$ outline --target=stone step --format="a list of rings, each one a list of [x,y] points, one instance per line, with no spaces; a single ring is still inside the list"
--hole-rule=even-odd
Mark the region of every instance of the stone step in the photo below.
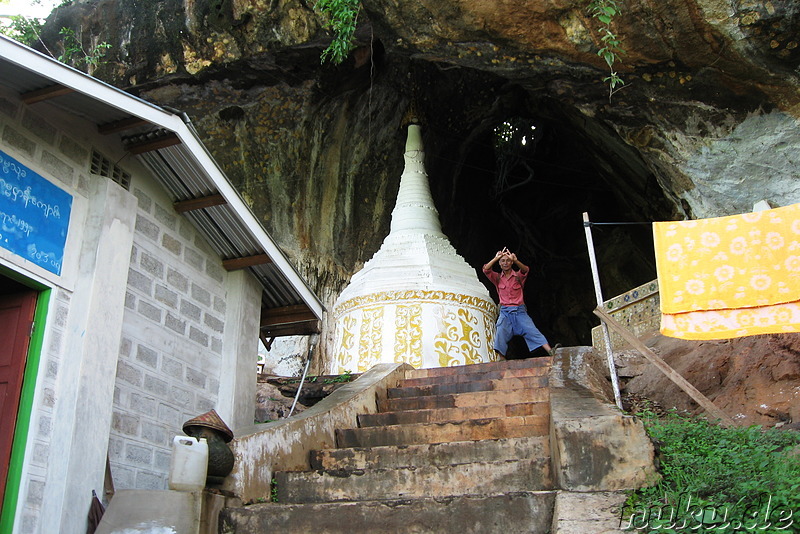
[[[532,436],[543,436],[549,432],[549,414],[480,419],[434,423],[423,423],[396,425],[385,427],[375,427],[348,429],[335,429],[337,447],[369,447],[387,445],[399,445],[492,439]]]
[[[488,534],[492,533],[543,534],[550,532],[555,495],[553,491],[512,493],[494,496],[467,496],[444,499],[435,498],[312,504],[295,504],[268,503],[239,508],[225,508],[220,513],[219,532],[235,532],[241,534],[260,534],[266,532],[280,532],[284,534],[342,534],[365,533],[400,534]]]
[[[485,391],[498,391],[505,390],[544,387],[548,386],[548,376],[533,376],[531,377],[515,377],[497,380],[485,380],[416,386],[392,388],[387,388],[387,398],[402,398],[422,396],[432,396],[472,392]]]
[[[438,384],[464,382],[480,380],[495,380],[515,377],[538,376],[545,376],[549,371],[549,367],[543,366],[529,367],[490,370],[482,372],[477,372],[453,374],[438,376],[431,376],[415,378],[405,378],[399,386],[403,387],[420,386]]]
[[[478,419],[530,415],[543,415],[549,413],[549,403],[543,402],[488,405],[478,409],[471,407],[441,408],[385,412],[374,414],[362,414],[358,416],[359,428],[415,423],[458,421]]]
[[[348,448],[311,451],[310,458],[312,470],[347,471],[380,468],[384,469],[395,468],[452,465],[479,462],[514,460],[522,458],[546,458],[550,456],[549,435],[488,440],[451,442],[447,443]]]
[[[309,503],[433,497],[448,497],[458,495],[488,495],[514,492],[552,489],[549,458],[526,459],[494,462],[476,462],[465,464],[388,469],[372,469],[349,471],[328,471],[278,472],[274,473],[277,501],[284,503]]]
[[[382,412],[440,408],[468,407],[481,408],[489,405],[506,404],[513,404],[529,402],[544,402],[549,401],[549,388],[526,388],[524,389],[513,389],[490,391],[469,392],[465,393],[389,399],[382,399],[378,401],[378,410]]]
[[[533,367],[550,367],[552,359],[549,357],[532,358],[516,360],[507,360],[477,364],[448,367],[441,367],[411,370],[406,373],[406,378],[415,378],[461,374],[478,373],[495,370],[524,368]]]

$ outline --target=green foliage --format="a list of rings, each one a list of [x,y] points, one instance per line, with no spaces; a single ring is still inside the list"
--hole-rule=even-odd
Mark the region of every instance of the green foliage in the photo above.
[[[336,64],[343,63],[350,51],[354,48],[353,41],[361,5],[359,0],[319,0],[314,7],[317,12],[323,16],[323,26],[333,32],[333,39],[330,45],[322,52],[321,61],[329,60]]]
[[[348,369],[343,374],[330,378],[323,379],[323,383],[327,384],[336,383],[344,383],[349,382],[353,379],[352,374]]]
[[[754,426],[746,428],[723,428],[702,420],[673,412],[660,419],[650,411],[642,414],[647,432],[659,448],[661,481],[656,485],[633,492],[629,497],[624,518],[640,531],[647,524],[647,532],[665,533],[699,530],[721,533],[742,531],[787,532],[785,523],[800,514],[800,455],[797,447],[800,442],[800,433]],[[751,531],[744,527],[756,525]]]
[[[102,42],[91,46],[87,49],[83,46],[81,37],[71,28],[62,27],[59,33],[62,36],[64,53],[57,58],[60,62],[79,68],[85,66],[90,73],[97,66],[103,63],[101,60],[105,56],[107,51],[112,45],[106,42]]]
[[[591,0],[588,8],[593,18],[601,24],[598,30],[600,33],[603,46],[598,50],[597,55],[601,57],[606,63],[611,74],[603,80],[609,87],[609,102],[615,92],[621,89],[624,82],[614,68],[614,64],[624,52],[619,37],[611,30],[611,24],[614,17],[620,13],[619,6],[617,0]]]
[[[24,44],[28,46],[32,46],[40,40],[40,34],[44,23],[44,19],[30,17],[23,15],[14,15],[0,18],[0,34],[4,35]],[[72,4],[74,0],[64,0],[54,8],[66,7]],[[42,0],[34,0],[29,4],[34,5],[40,5]],[[7,1],[0,0],[0,6],[7,3]]]
[[[30,18],[20,15],[17,15],[8,17],[9,23],[6,25],[0,25],[0,33],[10,38],[29,46],[31,46],[38,41],[42,26],[42,20],[35,18]]]
[[[332,377],[324,378],[322,381],[323,384],[341,383],[351,382],[354,378],[349,370],[346,370],[343,374]],[[306,382],[311,383],[315,383],[319,380],[320,376],[306,376]],[[286,380],[286,384],[291,384],[300,383],[300,378],[296,379]]]
[[[270,499],[272,503],[273,502],[277,503],[278,501],[278,491],[277,482],[275,478],[272,478],[271,481]]]

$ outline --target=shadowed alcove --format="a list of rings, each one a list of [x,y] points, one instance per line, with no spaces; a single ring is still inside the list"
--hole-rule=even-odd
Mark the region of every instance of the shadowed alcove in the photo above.
[[[602,142],[603,128],[580,113],[530,89],[480,73],[457,69],[442,70],[428,64],[413,66],[415,79],[422,79],[412,97],[423,115],[426,164],[433,194],[445,232],[460,254],[478,271],[499,250],[506,246],[532,269],[524,292],[530,315],[549,340],[567,345],[591,345],[591,328],[598,323],[591,311],[596,305],[582,217],[584,211],[596,222],[642,222],[646,224],[592,227],[605,298],[609,298],[656,278],[650,222],[670,216],[669,205],[652,177],[634,153],[612,153]],[[497,299],[493,286],[480,274],[481,279]]]

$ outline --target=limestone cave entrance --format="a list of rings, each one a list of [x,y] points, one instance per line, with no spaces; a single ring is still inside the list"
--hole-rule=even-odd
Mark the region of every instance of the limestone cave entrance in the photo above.
[[[601,122],[583,114],[574,105],[537,97],[535,90],[461,69],[447,70],[428,68],[425,73],[425,100],[419,104],[425,119],[426,165],[435,202],[447,237],[468,262],[477,269],[503,247],[508,247],[532,268],[526,287],[526,303],[535,322],[549,340],[567,345],[591,345],[591,328],[599,323],[590,312],[596,306],[581,213],[588,212],[593,222],[650,222],[675,216],[662,190],[637,153],[612,141],[618,137]],[[593,230],[604,295],[607,299],[656,278],[650,224],[615,226],[603,226]]]

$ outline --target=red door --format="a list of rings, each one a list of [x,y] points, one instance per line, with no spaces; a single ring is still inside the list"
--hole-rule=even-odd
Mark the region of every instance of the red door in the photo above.
[[[3,500],[20,397],[24,371],[36,302],[38,294],[35,290],[0,296],[0,504]]]

